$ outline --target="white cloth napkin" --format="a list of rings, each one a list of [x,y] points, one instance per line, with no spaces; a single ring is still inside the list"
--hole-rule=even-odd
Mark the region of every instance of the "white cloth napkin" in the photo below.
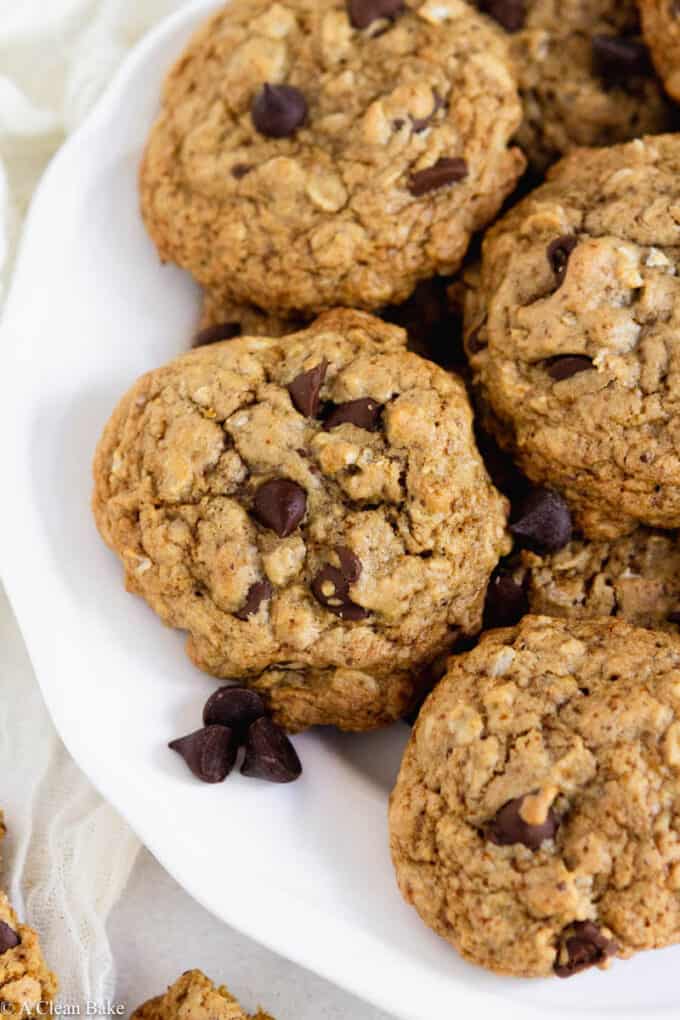
[[[11,618],[5,595],[0,591],[0,806],[6,810],[9,834],[4,855],[7,863],[3,879],[19,912],[40,931],[46,957],[59,976],[63,1003],[104,1002],[114,994],[114,965],[105,925],[109,912],[127,883],[140,844],[117,814],[102,801],[66,753],[51,724]],[[77,127],[135,41],[156,21],[182,5],[182,0],[0,0],[0,305],[5,296],[23,216],[46,163],[67,134]]]

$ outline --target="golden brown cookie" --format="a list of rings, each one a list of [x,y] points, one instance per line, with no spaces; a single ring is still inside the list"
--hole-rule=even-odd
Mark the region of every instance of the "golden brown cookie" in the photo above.
[[[460,380],[405,349],[406,333],[364,313],[341,310],[321,316],[310,328],[281,339],[243,338],[197,349],[140,379],[118,405],[102,437],[95,460],[94,512],[102,536],[124,561],[127,588],[143,596],[167,624],[189,631],[187,652],[199,667],[219,677],[242,678],[264,695],[277,721],[292,731],[321,722],[355,730],[370,729],[400,717],[418,694],[416,671],[458,638],[479,630],[486,584],[499,556],[508,551],[505,499],[493,488],[473,441],[471,409]]]
[[[627,958],[639,951],[679,942],[680,938],[680,638],[640,629],[616,620],[578,621],[528,616],[515,628],[489,632],[472,652],[449,659],[449,671],[422,708],[408,746],[390,805],[392,855],[401,891],[429,926],[453,944],[466,959],[495,971],[516,976],[570,976],[592,965],[605,966],[612,955]]]
[[[46,966],[36,932],[20,923],[5,894],[0,891],[0,999],[3,1017],[38,1017],[47,1015],[57,989],[57,980]]]
[[[484,241],[481,276],[470,276],[466,307],[466,344],[474,380],[489,426],[500,443],[512,452],[530,480],[559,489],[570,503],[581,531],[588,537],[607,539],[631,532],[637,523],[669,529],[680,527],[680,283],[678,278],[680,226],[680,135],[657,136],[613,148],[576,152],[553,168],[546,183],[523,200],[488,233]]]
[[[199,970],[192,970],[184,973],[163,995],[150,1000],[136,1009],[132,1015],[130,1020],[274,1020],[260,1009],[256,1015],[248,1016],[225,986],[217,987]]]
[[[161,114],[151,133],[141,173],[142,208],[146,223],[162,257],[188,269],[218,303],[254,304],[282,317],[304,317],[336,305],[373,309],[404,300],[422,277],[454,271],[463,259],[471,234],[491,221],[524,168],[523,157],[508,142],[520,123],[521,110],[502,32],[460,0],[296,0],[233,0],[198,32],[166,81]]]
[[[669,94],[676,100],[680,100],[680,4],[675,0],[637,0],[641,13],[644,36],[649,47],[655,65]]]

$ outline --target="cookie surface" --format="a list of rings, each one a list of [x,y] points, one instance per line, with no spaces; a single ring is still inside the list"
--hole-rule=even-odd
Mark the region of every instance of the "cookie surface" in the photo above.
[[[520,122],[521,110],[503,33],[461,0],[390,0],[381,6],[369,0],[293,0],[272,4],[265,0],[235,0],[202,27],[167,79],[160,116],[150,137],[141,173],[142,207],[146,223],[162,257],[186,267],[218,303],[251,303],[284,317],[314,313],[338,305],[371,309],[404,300],[421,278],[454,271],[464,256],[470,235],[492,219],[524,168],[524,158],[507,144]]]
[[[569,976],[590,965],[605,965],[610,956],[628,957],[640,950],[672,944],[680,939],[680,639],[636,628],[620,621],[570,621],[527,616],[517,627],[488,633],[473,651],[449,660],[449,671],[424,705],[408,746],[390,805],[391,850],[401,891],[427,924],[471,961],[501,973],[522,976]]]
[[[142,595],[167,623],[189,631],[188,653],[199,667],[219,677],[242,678],[263,693],[276,720],[292,731],[321,722],[361,731],[398,718],[413,701],[418,681],[415,671],[461,636],[479,630],[486,582],[500,555],[507,551],[505,499],[493,488],[473,442],[471,409],[462,382],[435,365],[405,350],[406,333],[365,314],[341,310],[323,315],[311,328],[279,340],[243,338],[198,349],[141,378],[117,407],[99,445],[95,463],[94,511],[102,536],[124,561],[128,589]]]
[[[478,0],[476,6],[491,15],[507,30],[525,114],[517,139],[535,170],[542,172],[554,161],[578,146],[600,146],[628,141],[638,136],[672,130],[676,119],[671,105],[665,98],[644,45],[635,0]]]
[[[268,1015],[261,1011],[251,1016],[247,1015],[225,986],[217,987],[200,971],[193,970],[184,973],[163,995],[150,1000],[136,1009],[131,1016],[131,1020],[274,1020]]]
[[[680,100],[680,6],[673,0],[638,0],[642,21],[644,35],[656,67],[669,94],[676,100]]]
[[[658,136],[616,147],[573,153],[551,171],[548,182],[522,201],[485,236],[481,276],[470,275],[466,307],[466,344],[474,379],[488,418],[486,423],[501,444],[510,449],[531,481],[552,485],[565,495],[586,538],[611,538],[632,531],[636,523],[671,529],[680,526],[680,284],[677,273],[680,232],[680,136]]]

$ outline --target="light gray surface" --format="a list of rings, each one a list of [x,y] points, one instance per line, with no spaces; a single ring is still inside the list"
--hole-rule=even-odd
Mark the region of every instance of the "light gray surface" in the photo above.
[[[200,968],[217,983],[225,983],[246,1009],[255,1010],[259,1004],[279,1020],[390,1020],[388,1015],[369,1006],[304,970],[284,960],[227,927],[191,899],[147,852],[143,849],[123,898],[110,916],[109,929],[118,971],[117,999],[131,1010],[145,1000],[161,992],[185,970],[195,967]]]

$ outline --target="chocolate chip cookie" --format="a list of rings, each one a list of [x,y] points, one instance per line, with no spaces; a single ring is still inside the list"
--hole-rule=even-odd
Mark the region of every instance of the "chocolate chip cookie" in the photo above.
[[[668,92],[675,99],[680,101],[680,4],[675,0],[637,0],[641,13],[644,36],[650,50],[652,58]]]
[[[644,134],[673,130],[677,118],[654,74],[649,55],[641,37],[636,0],[477,0],[476,6],[487,13],[508,32],[524,110],[524,120],[517,137],[534,169],[540,172],[557,159],[577,146],[600,146],[629,140]]]
[[[8,1017],[39,1017],[47,1014],[57,989],[56,979],[46,966],[36,933],[29,927],[20,923],[5,894],[0,891],[0,1001],[2,1005],[2,1015]]]
[[[281,339],[241,338],[196,349],[142,378],[120,402],[100,441],[95,462],[94,512],[103,537],[123,560],[128,589],[142,595],[168,624],[189,631],[188,654],[199,667],[219,677],[240,678],[262,693],[276,721],[292,731],[320,722],[361,731],[400,717],[418,694],[418,668],[480,626],[486,582],[500,555],[508,551],[505,499],[493,488],[474,443],[471,410],[461,381],[405,349],[406,333],[364,313],[341,310],[325,314],[306,330]]]
[[[248,1016],[225,986],[217,988],[200,970],[192,970],[184,973],[163,995],[150,1000],[135,1010],[130,1020],[273,1020],[270,1016],[259,1010],[256,1015]]]
[[[400,890],[429,926],[454,945],[465,958],[497,972],[520,976],[570,976],[592,966],[606,966],[612,956],[629,957],[640,950],[660,947],[680,941],[680,639],[613,620],[578,621],[528,616],[515,628],[490,632],[473,651],[450,659],[448,673],[424,705],[407,748],[390,807],[391,847]]]
[[[200,29],[166,81],[161,114],[152,131],[141,170],[142,209],[146,223],[162,257],[187,268],[212,296],[212,303],[254,304],[282,317],[303,316],[340,305],[371,309],[404,300],[421,278],[454,271],[462,261],[471,234],[492,220],[525,166],[520,152],[508,145],[521,120],[521,107],[502,32],[460,0],[234,0]]]
[[[480,276],[471,273],[466,301],[466,344],[474,379],[485,410],[486,423],[533,481],[553,486],[565,495],[585,537],[607,539],[631,532],[637,523],[669,529],[680,527],[680,247],[680,135],[653,137],[613,148],[576,152],[552,169],[548,182],[522,201],[486,235]]]

